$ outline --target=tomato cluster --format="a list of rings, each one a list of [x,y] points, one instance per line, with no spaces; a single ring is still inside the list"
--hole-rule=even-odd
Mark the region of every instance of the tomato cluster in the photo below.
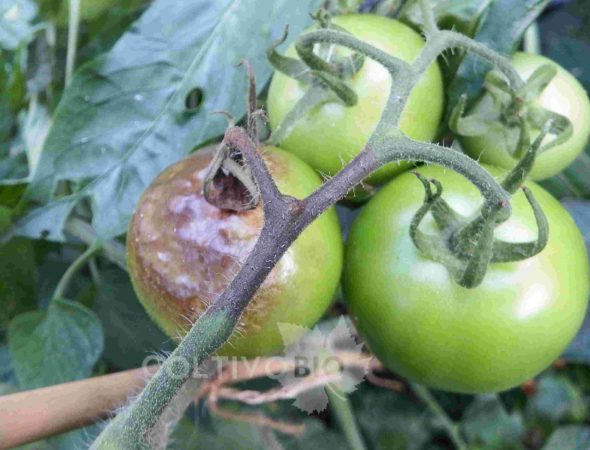
[[[239,332],[221,352],[249,356],[277,351],[281,346],[277,323],[288,322],[311,327],[331,304],[344,265],[342,285],[349,311],[367,345],[388,368],[410,379],[440,389],[463,393],[492,392],[512,387],[539,373],[561,353],[580,327],[586,308],[589,289],[588,262],[581,234],[561,204],[531,180],[525,183],[545,213],[551,234],[544,249],[532,257],[516,262],[491,263],[482,283],[471,290],[457,284],[445,265],[428,257],[417,248],[410,236],[411,220],[423,204],[424,188],[414,175],[402,172],[410,166],[393,164],[381,168],[366,181],[376,186],[387,183],[363,208],[349,234],[344,255],[337,218],[333,209],[325,213],[298,238],[269,276],[242,317]],[[208,204],[202,193],[203,178],[212,154],[199,152],[165,170],[145,193],[132,219],[128,239],[129,263],[135,288],[146,309],[170,336],[181,336],[198,316],[222,292],[248,255],[262,227],[262,209],[228,213]],[[281,144],[282,150],[266,148],[263,153],[280,191],[302,199],[321,184],[317,174],[333,175],[361,151],[378,123],[392,82],[388,72],[369,58],[347,81],[359,98],[353,107],[332,100],[313,108],[295,124]],[[540,154],[530,175],[537,180],[562,170],[582,151],[590,133],[590,103],[582,87],[570,73],[542,56],[519,53],[514,56],[514,66],[525,81],[538,66],[549,63],[557,72],[533,105],[563,116],[571,123],[572,131],[566,140]],[[395,57],[410,62],[419,55],[425,41],[417,32],[396,20],[369,15],[350,15],[333,18],[335,26]],[[400,131],[418,141],[434,141],[441,126],[444,89],[439,63],[433,63],[412,91],[402,115]],[[519,162],[503,144],[507,134],[496,124],[479,136],[457,136],[466,153],[490,165],[485,167],[498,179]],[[434,165],[417,169],[424,177],[437,180],[444,188],[442,196],[453,210],[467,218],[482,205],[481,194],[461,175]],[[271,129],[275,130],[306,92],[306,84],[276,71],[267,94]],[[512,217],[494,230],[506,242],[533,241],[538,234],[536,219],[523,192],[512,196]],[[483,115],[498,105],[488,93],[469,112]],[[327,53],[327,58],[346,58],[352,53],[332,46]],[[431,229],[434,221],[429,215],[420,227]],[[541,131],[532,124],[532,140]],[[286,55],[297,57],[294,47]]]

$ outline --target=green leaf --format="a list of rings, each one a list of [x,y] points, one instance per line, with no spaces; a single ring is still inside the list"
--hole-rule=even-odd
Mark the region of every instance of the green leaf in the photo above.
[[[590,364],[590,309],[586,314],[584,321],[577,335],[561,356],[570,362]],[[562,202],[573,218],[581,232],[588,252],[590,256],[590,202],[586,201],[569,199]]]
[[[209,450],[249,450],[269,448],[281,448],[285,450],[306,450],[312,448],[316,450],[331,450],[339,448],[343,449],[348,448],[345,439],[341,434],[327,428],[318,420],[312,418],[302,417],[294,419],[291,414],[285,413],[285,417],[273,417],[284,422],[305,424],[305,432],[301,435],[291,436],[242,422],[225,420],[213,416],[211,426],[204,427],[185,418],[180,421],[173,434],[171,440],[170,449],[183,450],[189,448],[201,448]],[[255,410],[251,409],[247,412],[254,415],[260,414],[260,410],[269,409],[275,405],[261,406]],[[244,414],[247,408],[238,407]],[[288,404],[287,409],[295,409]]]
[[[0,382],[9,385],[16,386],[17,382],[14,371],[12,366],[12,362],[10,352],[8,346],[2,345],[0,348]]]
[[[32,23],[38,12],[38,8],[35,2],[31,0],[0,0],[0,48],[8,50],[14,50],[23,45],[31,41],[36,30]]]
[[[11,319],[19,314],[35,309],[37,305],[37,281],[38,275],[34,251],[32,242],[23,238],[16,238],[4,244],[0,244],[0,330],[5,329]]]
[[[569,426],[564,426],[557,429],[552,433],[547,443],[543,446],[542,450],[586,450],[590,441],[590,427],[586,426],[568,425]]]
[[[548,0],[497,0],[492,2],[481,19],[473,37],[477,41],[485,44],[492,49],[509,56],[513,54],[520,42],[522,36],[528,27],[541,13],[547,4]],[[480,93],[486,73],[492,68],[490,64],[475,55],[470,54],[464,57],[447,91],[447,115],[450,113],[462,94],[466,94],[469,102],[475,100]]]
[[[587,173],[590,173],[590,145],[587,145],[583,153],[580,154],[572,164],[559,174],[546,180],[543,180],[540,184],[558,198],[567,198],[590,199],[590,178]]]
[[[0,185],[15,185],[27,183],[33,176],[36,170],[41,152],[42,147],[48,132],[51,122],[47,109],[35,99],[31,103],[27,111],[19,114],[17,122],[18,134],[12,142],[11,151],[12,156],[4,161],[0,161]]]
[[[9,344],[16,376],[22,389],[29,389],[56,384],[88,377],[91,373],[94,365],[102,353],[104,341],[101,325],[94,313],[76,303],[60,299],[53,299],[47,311],[38,311],[22,314],[12,321],[9,328]]]
[[[12,209],[0,204],[0,234],[2,233],[10,227],[11,223],[11,219]]]
[[[88,448],[91,442],[93,442],[102,430],[104,425],[97,423],[86,427],[73,430],[48,439],[49,448],[61,450],[78,450]]]
[[[461,424],[462,430],[473,447],[482,446],[487,449],[517,449],[522,448],[522,439],[524,436],[525,429],[522,416],[516,412],[509,415],[504,408],[497,395],[480,395],[475,398],[463,415]]]
[[[4,161],[8,158],[10,151],[10,145],[14,127],[16,122],[16,115],[24,104],[26,91],[24,70],[22,66],[23,62],[21,51],[14,54],[3,53],[0,49],[0,181],[7,177],[6,172],[18,168],[17,164]]]
[[[553,424],[565,421],[582,421],[587,417],[588,408],[582,392],[579,387],[563,375],[556,375],[549,372],[538,381],[536,393],[528,400],[526,412],[528,417],[536,422]]]
[[[433,430],[430,421],[431,417],[420,403],[412,401],[410,397],[391,391],[376,388],[363,384],[351,396],[357,421],[368,440],[369,448],[381,450],[404,450],[421,449],[423,445],[429,441]]]
[[[481,16],[492,1],[493,0],[431,0],[428,4],[433,10],[437,22],[440,27],[446,29],[454,29],[462,33],[471,36]],[[421,15],[419,0],[411,0],[405,2],[399,13],[398,19],[407,22],[417,28],[421,28],[423,24],[422,13]]]
[[[101,281],[93,308],[102,322],[105,336],[105,349],[103,357],[108,364],[120,369],[128,369],[140,366],[146,357],[156,352],[172,350],[172,343],[168,338],[155,324],[149,317],[137,298],[131,285],[128,274],[121,270],[110,269],[101,272],[100,277]]]
[[[244,58],[253,63],[260,90],[272,72],[265,56],[266,48],[281,34],[288,22],[293,38],[310,20],[309,13],[319,4],[318,0],[291,1],[287,0],[198,0],[187,2],[172,0],[157,0],[116,44],[109,53],[82,67],[76,74],[59,105],[28,194],[27,198],[49,204],[34,211],[20,222],[16,233],[38,237],[41,229],[48,230],[47,239],[63,240],[62,226],[74,205],[85,198],[90,198],[93,214],[93,226],[101,237],[111,237],[124,232],[133,209],[144,189],[158,173],[199,145],[222,134],[226,126],[226,119],[212,112],[224,109],[236,117],[244,115],[246,103],[246,78],[244,69],[234,66]],[[53,194],[58,180],[83,181],[82,189],[61,200],[57,208]],[[203,104],[194,112],[185,110],[185,97],[196,87],[203,92]]]

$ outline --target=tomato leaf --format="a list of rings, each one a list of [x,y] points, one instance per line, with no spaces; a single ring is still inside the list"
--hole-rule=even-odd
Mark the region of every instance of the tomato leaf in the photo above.
[[[437,22],[440,27],[447,29],[455,29],[464,34],[471,35],[479,20],[482,14],[493,0],[430,0],[429,5],[433,10]],[[423,20],[418,0],[409,0],[404,3],[399,13],[398,18],[403,21],[408,22],[416,28],[420,28],[423,24]]]
[[[173,349],[172,343],[155,324],[149,317],[137,298],[130,283],[128,274],[118,269],[109,269],[101,272],[101,281],[93,308],[102,322],[105,336],[105,348],[103,359],[111,366],[122,369],[128,369],[139,367],[147,356],[155,352],[162,351],[166,352]]]
[[[5,328],[13,317],[19,314],[37,308],[37,284],[38,273],[36,264],[35,255],[31,241],[19,237],[4,244],[0,244],[0,330]]]
[[[0,48],[7,50],[15,50],[20,46],[31,41],[37,28],[32,23],[38,12],[37,4],[31,0],[0,0]]]
[[[521,441],[525,432],[524,422],[522,416],[518,413],[508,414],[499,399],[497,395],[490,394],[477,396],[467,409],[462,418],[461,426],[463,431],[473,448],[480,446],[491,449],[521,448]]]
[[[101,237],[111,237],[124,232],[133,209],[144,189],[160,171],[206,141],[221,135],[226,127],[226,119],[212,112],[224,110],[239,118],[245,113],[246,83],[245,69],[235,67],[243,59],[248,59],[255,69],[259,88],[263,87],[272,72],[265,55],[267,48],[283,31],[286,24],[290,25],[292,38],[310,21],[309,13],[319,4],[318,0],[293,1],[285,0],[199,0],[184,3],[172,0],[157,0],[115,45],[110,52],[83,66],[76,74],[61,101],[27,194],[29,199],[47,204],[21,220],[16,233],[37,237],[44,231],[48,239],[63,240],[62,226],[74,206],[83,199],[89,198],[93,213],[93,226]],[[72,195],[59,199],[52,195],[59,180],[79,182],[79,189]],[[195,111],[186,109],[186,98],[196,87],[202,95],[202,102]]]
[[[16,386],[17,382],[12,364],[10,352],[8,346],[2,345],[0,348],[0,382],[5,384],[12,385]]]
[[[430,438],[433,431],[430,422],[431,416],[425,412],[423,405],[413,401],[406,395],[393,391],[375,388],[365,383],[360,385],[358,390],[351,394],[351,398],[358,423],[368,440],[369,448],[402,448],[410,450],[423,448]]]
[[[531,23],[535,21],[547,4],[549,0],[526,0],[522,1],[510,0],[497,0],[492,2],[482,17],[474,34],[474,39],[501,53],[510,56],[517,48],[523,34]],[[486,73],[492,68],[490,64],[475,55],[467,54],[463,59],[456,73],[447,90],[447,116],[451,112],[462,94],[466,94],[470,102],[476,99],[481,90]]]
[[[536,393],[530,399],[527,403],[526,413],[529,419],[541,423],[557,423],[561,421],[581,421],[585,419],[588,411],[589,410],[580,387],[572,383],[567,377],[549,372],[546,373],[538,380]]]
[[[562,355],[566,360],[572,362],[590,364],[590,311],[588,311],[580,330],[575,338]],[[572,216],[581,232],[585,242],[587,250],[590,256],[590,202],[577,200],[568,199],[562,203]]]
[[[543,447],[542,450],[561,450],[565,449],[572,450],[583,450],[587,448],[590,441],[590,427],[586,426],[572,425],[567,425],[559,428],[554,431],[547,442]]]
[[[10,350],[14,368],[21,389],[30,389],[89,377],[94,365],[102,353],[104,344],[103,332],[99,321],[95,314],[79,304],[60,299],[53,299],[47,311],[38,311],[21,314],[11,322],[8,334]]]

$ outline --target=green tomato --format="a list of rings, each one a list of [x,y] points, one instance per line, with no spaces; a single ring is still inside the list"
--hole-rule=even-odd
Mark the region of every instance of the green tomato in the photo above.
[[[300,120],[286,139],[281,143],[281,147],[297,155],[322,174],[333,175],[358,154],[367,142],[378,122],[385,106],[391,84],[391,75],[378,63],[366,57],[363,67],[347,82],[358,96],[358,103],[351,107],[335,102],[327,103],[316,108]],[[333,22],[351,33],[356,37],[400,59],[411,63],[420,53],[425,43],[420,35],[407,26],[396,20],[364,13],[334,17]],[[435,138],[442,115],[444,99],[441,71],[435,62],[426,72],[412,92],[402,116],[400,127],[411,138],[422,141],[430,141]],[[305,92],[308,86],[276,71],[271,83],[268,96],[268,109],[271,127],[273,131]],[[378,183],[401,171],[407,165],[392,163],[379,170],[369,178],[369,183]],[[290,56],[297,56],[292,46],[286,53]]]
[[[515,263],[491,264],[481,285],[472,289],[463,288],[453,281],[446,267],[422,256],[415,247],[409,235],[410,222],[423,200],[423,187],[413,174],[406,173],[393,180],[372,199],[353,224],[346,246],[343,281],[345,296],[352,318],[372,351],[390,369],[414,381],[442,390],[464,393],[496,392],[510,388],[536,375],[560,355],[579,329],[585,314],[589,291],[589,267],[583,239],[573,220],[557,200],[533,182],[526,183],[544,210],[550,226],[549,240],[545,249],[534,257]],[[444,189],[443,196],[455,211],[468,216],[476,211],[483,201],[479,191],[458,173],[435,166],[418,169],[426,177],[439,179]],[[495,236],[506,241],[519,242],[534,240],[538,234],[534,218],[523,192],[518,192],[511,200],[513,211],[511,218],[496,229]],[[433,219],[428,215],[421,226],[425,232],[434,231]],[[489,169],[497,176],[498,169]]]
[[[239,270],[258,238],[263,221],[262,207],[238,213],[218,209],[207,202],[202,193],[203,181],[213,154],[208,150],[201,150],[165,170],[143,194],[131,221],[127,239],[128,261],[131,278],[137,294],[146,310],[163,331],[173,338],[181,338],[210,303],[215,301]],[[343,246],[336,211],[331,208],[310,225],[286,252],[264,282],[240,319],[238,330],[227,344],[220,350],[220,354],[249,357],[276,352],[283,347],[277,323],[288,323],[309,327],[315,324],[330,305],[340,280],[343,255]],[[268,146],[264,151],[264,157],[279,189],[284,193],[300,199],[308,195],[321,185],[320,177],[308,166],[294,155]]]
[[[519,52],[514,55],[513,63],[520,76],[526,80],[539,67],[545,64],[553,65],[557,70],[557,74],[544,90],[538,100],[538,105],[545,109],[558,113],[568,118],[573,126],[573,135],[565,142],[539,154],[529,177],[534,180],[541,180],[557,174],[570,164],[584,150],[590,135],[590,101],[586,92],[583,87],[575,77],[562,67],[548,58],[539,55]],[[483,162],[508,169],[514,167],[518,161],[509,152],[506,143],[506,139],[498,132],[491,131],[481,136],[459,138],[466,152],[473,157]],[[491,96],[486,93],[470,113],[482,113],[493,107]],[[535,138],[539,131],[534,129],[531,138]],[[554,137],[548,136],[545,143]]]

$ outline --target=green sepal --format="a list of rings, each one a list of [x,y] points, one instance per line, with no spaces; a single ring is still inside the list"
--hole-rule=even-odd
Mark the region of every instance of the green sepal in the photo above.
[[[533,211],[538,230],[538,236],[536,240],[532,242],[515,243],[511,243],[499,240],[494,240],[492,263],[502,263],[518,261],[529,258],[537,254],[543,250],[547,244],[549,232],[549,225],[546,217],[542,209],[534,197],[531,191],[527,188],[523,187],[523,191]]]
[[[564,116],[540,107],[537,103],[538,98],[557,73],[556,68],[550,65],[544,65],[536,69],[520,89],[514,90],[504,75],[496,70],[492,70],[486,75],[484,86],[493,101],[494,106],[491,110],[464,116],[466,100],[465,95],[461,97],[451,112],[449,120],[449,127],[455,133],[462,136],[482,136],[489,133],[502,137],[506,147],[514,158],[520,160],[530,146],[530,138],[532,131],[540,129],[547,121],[551,120],[553,124],[550,132],[555,138],[539,146],[538,153],[544,152],[567,141],[573,135],[573,128],[570,121]]]
[[[282,37],[271,45],[267,50],[267,58],[269,62],[275,70],[297,80],[305,82],[311,82],[312,78],[308,68],[301,60],[294,58],[287,57],[281,54],[276,50],[281,44],[285,42],[288,36],[288,26],[286,26]]]

